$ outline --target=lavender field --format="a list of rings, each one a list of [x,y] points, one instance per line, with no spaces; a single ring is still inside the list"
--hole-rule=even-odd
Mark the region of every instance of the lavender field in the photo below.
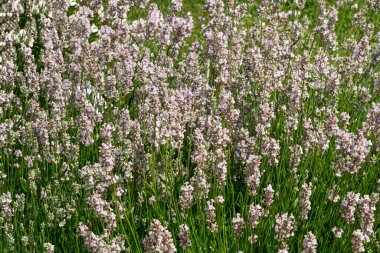
[[[218,253],[285,252],[380,252],[380,0],[43,0],[0,0],[0,252],[57,252],[136,253],[213,252]]]

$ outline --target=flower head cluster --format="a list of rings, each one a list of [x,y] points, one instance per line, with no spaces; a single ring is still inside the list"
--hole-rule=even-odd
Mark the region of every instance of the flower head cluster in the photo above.
[[[283,213],[285,214],[280,215],[276,214],[275,219],[276,224],[275,227],[275,238],[281,245],[281,249],[287,249],[287,242],[286,244],[287,239],[293,236],[294,236],[295,226],[295,219],[293,215],[294,214]]]
[[[234,231],[235,237],[240,238],[242,235],[244,231],[244,224],[245,224],[244,220],[241,216],[240,213],[237,213],[235,218],[233,218],[232,223]]]
[[[300,202],[302,210],[301,213],[301,218],[302,220],[306,220],[308,218],[308,214],[311,209],[311,204],[310,199],[312,191],[312,185],[311,183],[307,184],[305,182],[302,186],[302,190],[300,194]]]
[[[191,245],[190,235],[190,231],[189,227],[185,224],[181,224],[180,227],[180,233],[179,231],[178,236],[180,239],[180,246],[184,249],[189,248]]]
[[[316,253],[317,251],[317,240],[315,235],[310,231],[305,235],[303,242],[303,248],[302,253]]]
[[[161,224],[159,220],[153,219],[150,225],[149,232],[147,236],[145,237],[143,241],[144,247],[145,252],[151,253],[158,252],[169,253],[173,253],[177,251],[173,241],[171,233],[164,227]]]

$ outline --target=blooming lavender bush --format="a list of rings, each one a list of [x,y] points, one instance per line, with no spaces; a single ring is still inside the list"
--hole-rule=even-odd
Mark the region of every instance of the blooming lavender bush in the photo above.
[[[273,252],[380,252],[380,217],[378,212],[380,183],[380,2],[376,0],[274,0],[46,0],[1,0],[0,8],[0,252]]]

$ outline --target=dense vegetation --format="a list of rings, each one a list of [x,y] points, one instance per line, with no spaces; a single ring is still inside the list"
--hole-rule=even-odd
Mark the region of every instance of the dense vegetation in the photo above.
[[[380,183],[380,2],[376,0],[297,0],[293,1],[207,0],[48,0],[1,0],[0,8],[0,252],[305,252],[380,252],[380,226],[379,199]]]

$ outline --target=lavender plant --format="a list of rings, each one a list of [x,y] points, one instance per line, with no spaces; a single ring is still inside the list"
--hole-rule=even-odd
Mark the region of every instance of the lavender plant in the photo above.
[[[379,184],[380,180],[380,6],[379,0],[297,0],[293,1],[239,0],[1,0],[0,8],[0,252],[334,252],[380,252]]]

